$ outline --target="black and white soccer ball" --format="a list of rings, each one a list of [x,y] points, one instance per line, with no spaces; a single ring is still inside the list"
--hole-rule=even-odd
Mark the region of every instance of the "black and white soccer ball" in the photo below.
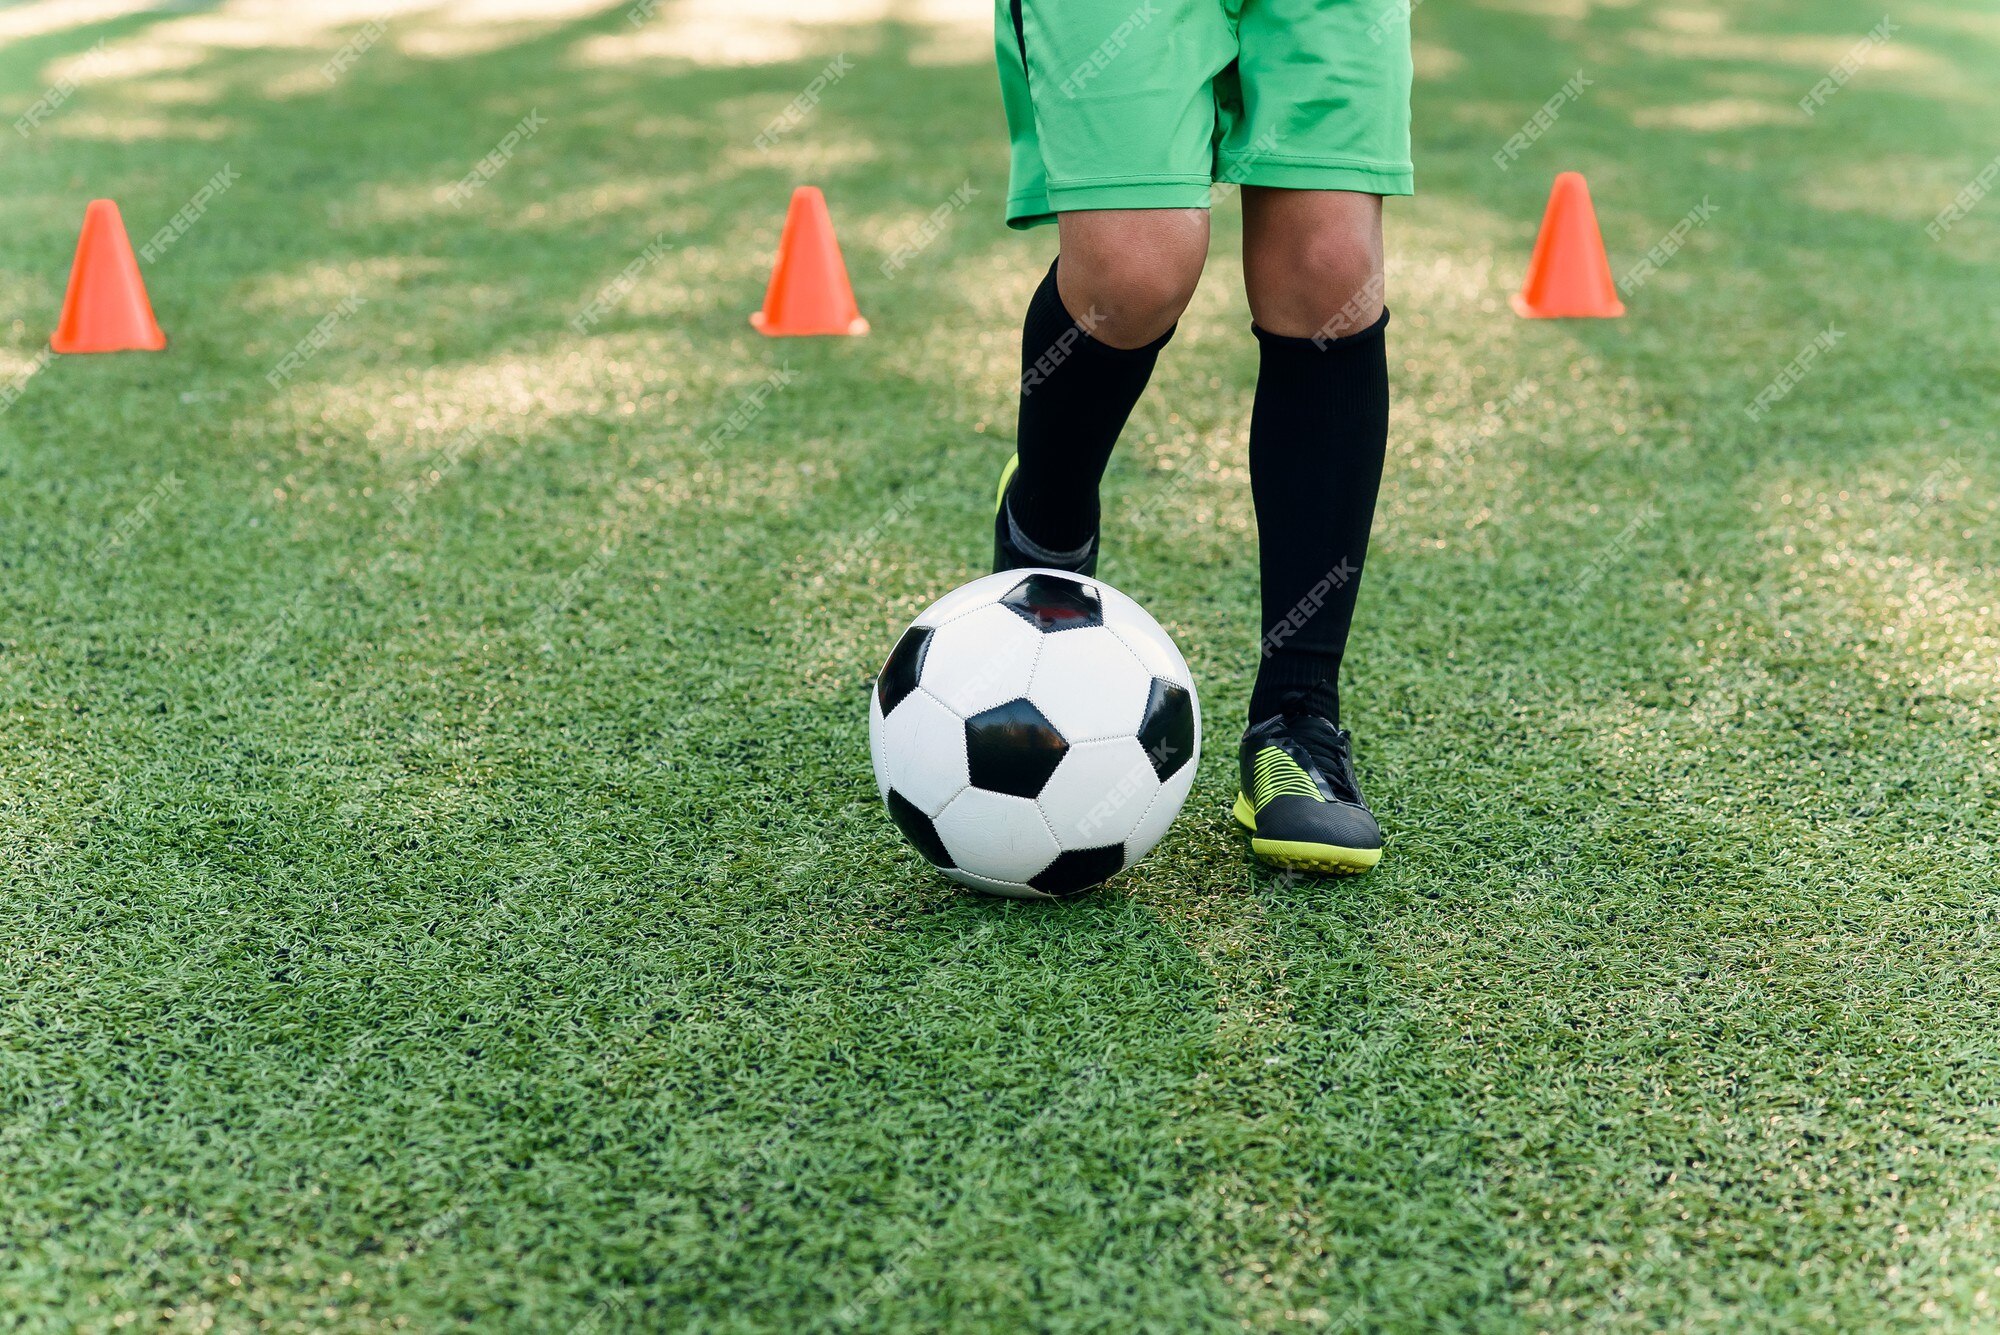
[[[1032,899],[1067,897],[1098,885],[1142,859],[1166,833],[1189,793],[1199,761],[1201,715],[1192,675],[1172,639],[1137,603],[1099,580],[1060,571],[1028,569],[993,574],[953,590],[920,615],[894,646],[871,695],[870,742],[878,789],[894,821],[922,855],[952,880],[985,894]]]

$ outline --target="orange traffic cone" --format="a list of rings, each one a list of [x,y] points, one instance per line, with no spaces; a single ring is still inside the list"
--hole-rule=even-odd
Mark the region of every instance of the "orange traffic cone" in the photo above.
[[[137,262],[116,204],[107,198],[88,204],[57,331],[49,342],[56,353],[95,353],[134,350],[162,350],[168,343],[154,317]]]
[[[1515,313],[1528,318],[1619,317],[1626,312],[1618,296],[1585,178],[1579,172],[1569,171],[1557,175],[1537,239],[1522,291],[1511,299]]]
[[[778,253],[762,310],[750,316],[751,325],[767,336],[814,335],[858,335],[868,333],[869,325],[859,312],[824,197],[817,187],[801,186],[793,194],[782,231]]]

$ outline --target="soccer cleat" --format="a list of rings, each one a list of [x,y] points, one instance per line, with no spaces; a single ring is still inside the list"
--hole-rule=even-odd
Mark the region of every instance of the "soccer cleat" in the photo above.
[[[1350,734],[1328,720],[1304,708],[1301,696],[1288,697],[1284,711],[1249,728],[1241,741],[1239,790],[1232,814],[1251,834],[1252,852],[1264,862],[1284,869],[1341,875],[1365,872],[1379,863],[1383,849],[1380,829],[1361,792],[1352,765]]]
[[[1025,568],[1054,568],[1088,576],[1094,575],[1098,556],[1098,537],[1094,533],[1079,557],[1069,554],[1074,559],[1062,560],[1043,559],[1024,551],[1014,540],[1006,504],[1008,489],[1018,467],[1018,454],[1009,458],[1002,472],[996,494],[993,572]]]

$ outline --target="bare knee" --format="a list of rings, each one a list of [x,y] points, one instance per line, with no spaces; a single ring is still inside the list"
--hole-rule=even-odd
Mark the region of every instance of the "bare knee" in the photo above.
[[[1068,310],[1093,337],[1116,348],[1134,348],[1152,342],[1170,330],[1184,312],[1199,281],[1210,235],[1206,211],[1173,209],[1098,211],[1062,214],[1058,290]]]
[[[1260,328],[1289,337],[1338,337],[1368,328],[1380,318],[1385,303],[1380,201],[1369,196],[1330,192],[1259,191],[1261,195],[1285,197],[1254,202],[1246,190],[1245,269],[1247,291],[1254,319]]]

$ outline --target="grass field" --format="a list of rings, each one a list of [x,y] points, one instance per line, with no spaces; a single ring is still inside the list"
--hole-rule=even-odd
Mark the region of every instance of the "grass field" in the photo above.
[[[367,6],[184,4],[165,14],[39,1],[0,9],[0,99],[11,121],[74,69],[78,89],[28,133],[0,137],[0,823],[0,1327],[28,1329],[1013,1330],[1978,1330],[2000,1323],[2000,866],[2000,198],[1931,237],[1926,227],[2000,152],[2000,20],[1983,0],[1924,0],[1809,117],[1798,104],[1883,18],[1864,4],[1431,0],[1418,8],[1417,199],[1390,206],[1395,427],[1389,479],[1345,695],[1390,855],[1370,877],[1330,884],[1263,873],[1226,819],[1257,626],[1244,438],[1254,358],[1227,200],[1208,277],[1111,470],[1105,576],[1154,610],[1193,662],[1211,725],[1199,785],[1161,851],[1116,886],[1068,907],[981,902],[931,875],[881,814],[865,759],[865,691],[902,622],[982,564],[992,477],[1010,447],[1018,316],[1054,245],[1000,226],[1005,150],[985,35],[914,4],[792,27],[773,5],[557,3],[539,23],[473,29],[419,3],[371,43]],[[170,351],[38,365],[86,199],[112,195],[145,245],[225,166],[234,177],[145,267]],[[1551,175],[1585,170],[1620,274],[1704,202],[1712,214],[1607,323],[1524,323],[1508,312]],[[826,187],[872,336],[767,342],[749,329],[791,186]],[[1580,69],[1590,83],[1504,171],[1492,157]],[[1831,347],[1759,421],[1745,407],[1829,327]],[[841,53],[852,63],[792,125],[786,107]],[[534,112],[491,180],[452,190]]]

